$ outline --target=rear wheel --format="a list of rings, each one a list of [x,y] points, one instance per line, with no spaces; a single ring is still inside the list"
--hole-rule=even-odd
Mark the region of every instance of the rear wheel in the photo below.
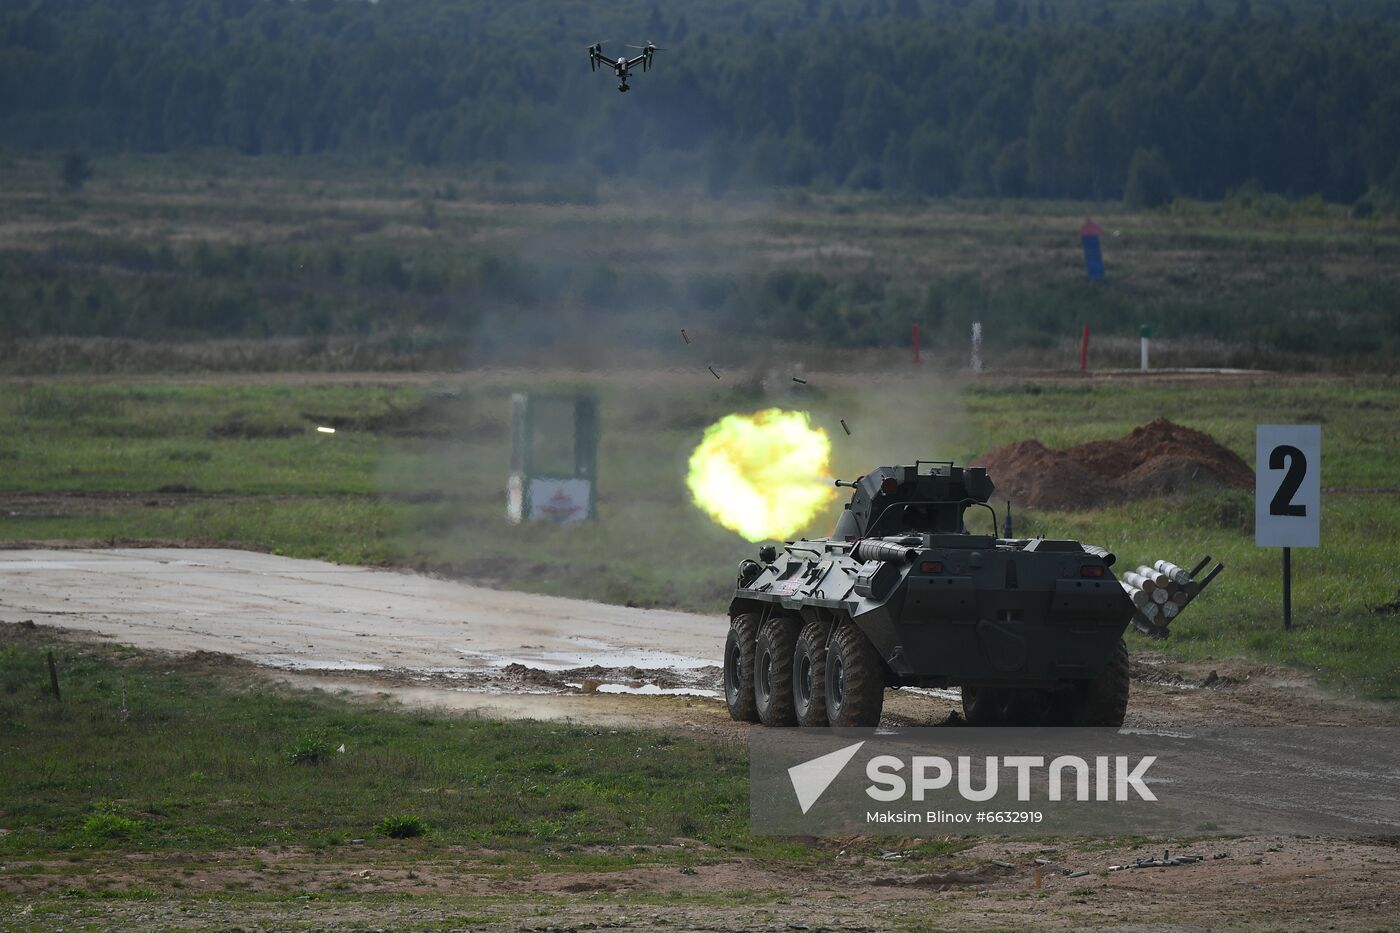
[[[1113,655],[1109,662],[1096,678],[1082,686],[1072,724],[1082,726],[1121,727],[1125,718],[1130,689],[1130,668],[1129,657],[1125,642],[1120,638]]]
[[[996,687],[962,687],[962,700],[965,720],[972,726],[1080,726],[1121,727],[1125,717],[1130,687],[1128,654],[1125,643],[1120,639],[1112,658],[1096,678],[1056,690]]]
[[[755,704],[753,675],[756,634],[758,627],[758,617],[754,614],[744,614],[733,618],[726,642],[723,669],[726,704],[733,720],[743,722],[757,722],[759,718]]]
[[[827,643],[831,629],[829,621],[814,621],[806,624],[799,634],[794,652],[793,669],[793,685],[794,705],[798,723],[803,726],[824,726],[828,724],[825,695],[825,672],[827,653]]]
[[[779,615],[772,617],[760,627],[757,635],[753,666],[754,696],[759,720],[766,726],[788,726],[796,724],[797,718],[793,698],[793,684],[792,667],[800,622],[791,616]]]
[[[837,625],[830,638],[826,655],[825,694],[827,717],[830,725],[841,727],[870,727],[878,725],[884,697],[884,681],[878,653],[865,635],[851,623]]]

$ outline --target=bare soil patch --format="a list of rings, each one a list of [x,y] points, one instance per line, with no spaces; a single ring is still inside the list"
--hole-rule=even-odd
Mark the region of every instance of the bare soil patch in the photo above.
[[[1052,451],[1033,437],[992,450],[973,461],[971,465],[986,467],[996,483],[999,496],[1036,509],[1091,509],[1123,501],[1217,487],[1253,489],[1254,473],[1240,456],[1205,433],[1159,418],[1134,430],[1119,440],[1096,441]]]
[[[989,838],[955,854],[929,855],[911,849],[912,841],[889,840],[883,852],[862,839],[820,841],[812,864],[787,868],[722,856],[688,839],[694,864],[655,864],[603,871],[503,869],[489,862],[494,853],[455,848],[430,854],[385,852],[351,845],[334,852],[241,850],[207,853],[97,853],[79,867],[67,862],[19,862],[0,868],[0,889],[14,897],[16,929],[39,904],[46,909],[33,928],[55,922],[54,905],[67,905],[77,917],[101,917],[109,928],[280,929],[306,922],[331,930],[373,929],[646,930],[879,930],[895,928],[1075,930],[1104,925],[1167,931],[1228,927],[1252,930],[1378,929],[1391,927],[1400,873],[1400,850],[1385,841],[1261,837],[1141,844],[1094,840],[1014,841]],[[1110,872],[1108,867],[1163,854],[1164,845],[1173,854],[1195,854],[1203,860],[1179,866]],[[1047,860],[1036,887],[1036,858]],[[146,892],[139,898],[121,899],[127,890]]]

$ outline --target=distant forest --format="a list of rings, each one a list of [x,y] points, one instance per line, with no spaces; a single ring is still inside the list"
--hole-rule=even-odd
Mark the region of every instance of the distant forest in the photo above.
[[[161,152],[217,147],[246,154],[396,156],[423,163],[638,176],[723,191],[751,185],[827,185],[939,195],[1127,199],[1150,206],[1180,195],[1215,199],[1239,188],[1349,203],[1371,192],[1400,192],[1400,4],[1389,2],[1231,2],[1130,0],[697,0],[691,3],[558,0],[9,0],[0,14],[0,145],[12,151]],[[585,45],[601,38],[612,55],[649,39],[667,48],[629,94],[619,95],[609,74],[589,74]]]

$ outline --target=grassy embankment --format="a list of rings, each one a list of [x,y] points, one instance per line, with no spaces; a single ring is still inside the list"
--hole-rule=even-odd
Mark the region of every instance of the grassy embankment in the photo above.
[[[1005,442],[1035,435],[1051,446],[1117,436],[1158,415],[1207,431],[1252,462],[1253,426],[1257,421],[1322,423],[1324,435],[1323,547],[1295,554],[1295,632],[1281,632],[1279,554],[1253,547],[1251,493],[1217,493],[1197,499],[1158,499],[1078,513],[1018,513],[1018,532],[1072,536],[1109,545],[1130,565],[1165,556],[1184,564],[1208,552],[1229,566],[1218,585],[1173,627],[1174,639],[1152,646],[1186,657],[1239,655],[1299,667],[1364,696],[1400,699],[1400,628],[1394,616],[1372,611],[1400,592],[1392,544],[1400,535],[1400,474],[1389,449],[1400,407],[1400,392],[1391,381],[1194,383],[992,383],[950,387],[919,380],[907,391],[931,404],[890,408],[890,393],[841,384],[788,386],[773,394],[711,378],[702,368],[697,375],[664,376],[649,384],[602,383],[599,521],[575,527],[509,526],[503,516],[508,451],[507,382],[465,379],[439,390],[412,386],[178,383],[12,384],[0,399],[1,541],[186,541],[251,546],[295,556],[416,566],[498,586],[614,602],[722,613],[736,561],[754,549],[691,507],[683,485],[686,458],[705,425],[723,413],[775,404],[807,409],[833,436],[833,473],[849,477],[879,462],[938,456],[961,460]],[[316,424],[337,424],[334,436],[315,433]],[[814,532],[828,528],[834,511],[813,523]],[[847,439],[837,419],[846,418],[856,432]]]

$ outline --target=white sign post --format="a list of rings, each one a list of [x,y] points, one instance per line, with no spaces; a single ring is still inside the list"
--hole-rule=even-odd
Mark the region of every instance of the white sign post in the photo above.
[[[1316,425],[1256,425],[1256,546],[1283,548],[1283,600],[1285,629],[1291,628],[1291,548],[1296,547],[1318,547],[1320,543],[1321,428]]]

